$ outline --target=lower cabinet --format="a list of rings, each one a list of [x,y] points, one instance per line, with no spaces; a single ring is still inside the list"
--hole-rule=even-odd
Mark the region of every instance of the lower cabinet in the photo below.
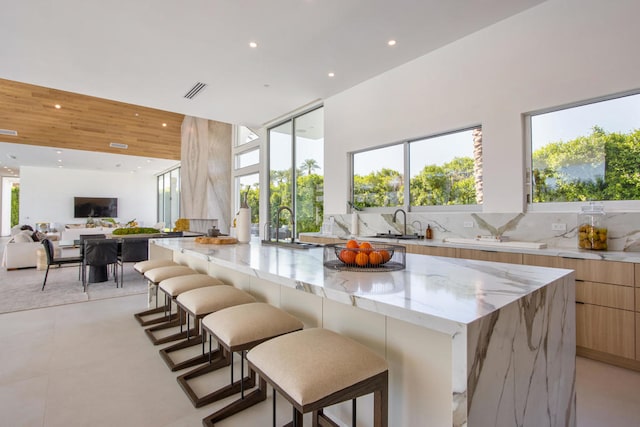
[[[460,258],[477,260],[497,262],[520,264],[523,264],[523,255],[519,253],[503,252],[483,250],[467,249],[460,248],[458,251],[458,257]]]
[[[409,244],[406,245],[408,253],[412,253],[425,255],[436,256],[453,257],[457,257],[457,248],[445,247],[434,246],[418,245]]]
[[[636,348],[635,325],[636,321],[634,312],[589,304],[576,303],[576,346],[582,347],[630,359],[635,359]]]

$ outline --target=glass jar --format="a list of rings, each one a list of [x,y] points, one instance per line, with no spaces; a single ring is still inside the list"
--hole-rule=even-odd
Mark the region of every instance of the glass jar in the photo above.
[[[590,203],[590,205],[582,207],[581,211],[578,216],[578,246],[581,249],[596,250],[607,250],[607,236],[608,232],[606,222],[606,215],[603,206]]]

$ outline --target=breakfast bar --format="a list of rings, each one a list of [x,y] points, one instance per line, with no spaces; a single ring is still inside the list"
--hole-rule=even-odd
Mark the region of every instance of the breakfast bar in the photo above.
[[[575,426],[575,288],[573,271],[557,269],[411,254],[406,254],[406,268],[398,271],[338,271],[323,266],[323,247],[304,249],[263,245],[254,240],[249,244],[215,245],[200,244],[189,238],[150,239],[149,258],[168,258],[208,274],[249,292],[258,299],[282,308],[300,319],[306,327],[324,327],[353,338],[385,357],[389,365],[389,426],[457,426]],[[358,425],[371,425],[372,398],[362,398],[358,403]],[[350,419],[350,405],[338,405],[330,409],[331,415],[345,422]]]

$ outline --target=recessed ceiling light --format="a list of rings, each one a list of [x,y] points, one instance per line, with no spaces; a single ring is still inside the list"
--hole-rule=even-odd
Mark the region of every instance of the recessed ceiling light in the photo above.
[[[147,159],[147,163],[151,163],[153,161],[151,159]]]
[[[335,75],[335,73],[333,72],[329,72],[328,75],[328,77],[334,77]]]
[[[60,104],[56,104],[53,106],[57,109],[61,109],[61,105]]]
[[[141,166],[137,166],[138,169],[141,169],[143,167]]]
[[[139,116],[139,113],[135,113],[134,116],[137,117]]]
[[[63,165],[60,165],[57,167],[62,168],[63,168]]]
[[[396,40],[392,40],[394,39],[390,40],[386,43],[390,46],[392,46],[396,45]]]
[[[61,162],[62,162],[62,159],[59,159],[56,161]]]
[[[252,41],[253,42],[249,42],[249,47],[253,48],[257,48],[258,46],[258,44],[256,42]]]
[[[56,150],[56,154],[62,154],[62,151],[60,150]]]
[[[164,127],[167,127],[167,123],[162,123],[163,128]]]

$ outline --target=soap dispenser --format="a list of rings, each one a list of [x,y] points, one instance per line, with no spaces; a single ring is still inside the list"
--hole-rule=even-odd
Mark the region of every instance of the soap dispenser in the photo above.
[[[433,236],[433,232],[429,224],[428,223],[425,233],[425,239],[430,240],[431,240]]]

